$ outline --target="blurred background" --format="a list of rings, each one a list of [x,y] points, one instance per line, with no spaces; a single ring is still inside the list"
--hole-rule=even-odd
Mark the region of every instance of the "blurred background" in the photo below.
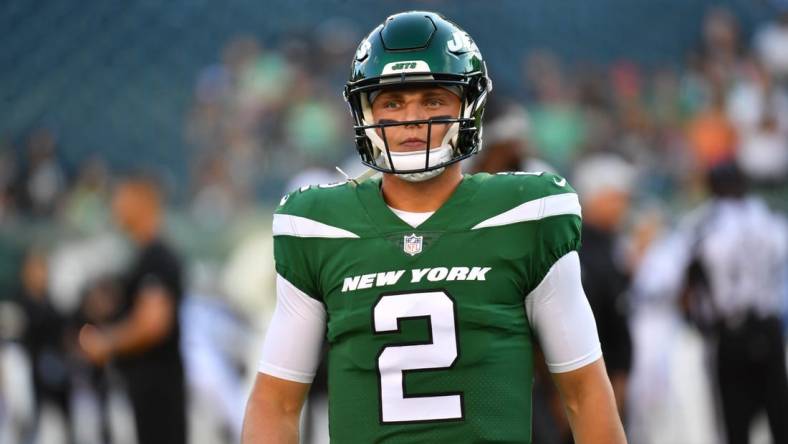
[[[788,0],[532,1],[426,1],[281,0],[220,2],[205,0],[98,2],[4,0],[0,5],[0,385],[0,443],[135,443],[137,432],[122,365],[81,351],[85,325],[116,328],[137,306],[129,285],[129,271],[140,267],[144,245],[123,220],[118,185],[150,183],[164,214],[159,232],[177,259],[180,284],[170,287],[177,316],[189,443],[237,442],[246,399],[269,316],[275,307],[270,216],[282,194],[299,186],[341,180],[336,165],[352,176],[363,171],[352,143],[351,121],[341,94],[358,41],[389,14],[412,8],[441,12],[471,33],[483,53],[495,87],[486,115],[484,152],[466,163],[466,171],[553,170],[567,176],[583,200],[587,223],[598,232],[584,233],[587,260],[587,276],[613,276],[603,282],[586,282],[631,443],[713,444],[725,442],[724,384],[718,369],[720,323],[742,324],[726,318],[756,311],[780,321],[784,349],[788,307],[785,219],[788,205]],[[718,309],[692,283],[695,258],[711,262],[729,253],[702,250],[698,232],[719,214],[707,210],[721,197],[709,184],[714,177],[748,186],[741,193],[758,213],[745,231],[762,235],[760,240],[740,243],[735,249],[744,262],[769,250],[766,272],[733,270],[765,286],[741,292],[737,310]],[[537,389],[535,429],[538,443],[566,442],[565,428],[546,384]],[[749,434],[755,443],[771,443],[768,415],[753,407]],[[304,420],[310,442],[325,442],[319,407]],[[767,293],[767,303],[749,301],[747,293]],[[786,410],[773,422],[788,423]],[[719,293],[719,281],[704,292]]]

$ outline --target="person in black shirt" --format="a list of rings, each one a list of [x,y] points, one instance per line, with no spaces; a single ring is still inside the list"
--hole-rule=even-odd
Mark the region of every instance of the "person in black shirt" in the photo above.
[[[159,189],[149,180],[136,178],[127,180],[119,185],[113,199],[113,214],[119,227],[127,233],[139,249],[136,259],[124,281],[118,317],[115,322],[102,328],[87,323],[80,331],[80,344],[92,362],[103,364],[112,358],[125,378],[136,421],[138,439],[141,444],[160,443],[177,444],[186,442],[185,394],[183,365],[179,347],[180,329],[177,313],[183,294],[180,260],[160,238],[162,213]]]
[[[74,442],[74,433],[71,423],[72,363],[68,353],[68,325],[66,317],[56,310],[50,301],[48,289],[48,271],[47,258],[43,251],[33,246],[27,253],[22,265],[21,274],[21,291],[18,298],[18,302],[24,314],[25,326],[20,340],[29,354],[36,410],[32,433],[35,434],[38,426],[42,404],[50,403],[58,408],[63,415],[68,442]]]
[[[79,326],[90,323],[100,327],[112,324],[117,318],[120,296],[120,283],[116,276],[107,273],[90,281],[85,287],[81,301],[73,320],[73,324]],[[101,441],[105,443],[111,443],[111,425],[108,411],[109,403],[109,394],[112,387],[112,378],[105,367],[91,362],[81,362],[80,370],[83,380],[94,393],[98,406],[97,419]]]
[[[579,251],[581,265],[583,286],[597,321],[597,325],[600,341],[619,410],[623,418],[625,412],[627,387],[633,359],[632,339],[627,317],[627,294],[631,278],[626,263],[616,246],[622,223],[626,217],[635,178],[635,169],[626,161],[615,154],[597,154],[581,161],[575,172],[575,185],[583,205],[582,246]]]

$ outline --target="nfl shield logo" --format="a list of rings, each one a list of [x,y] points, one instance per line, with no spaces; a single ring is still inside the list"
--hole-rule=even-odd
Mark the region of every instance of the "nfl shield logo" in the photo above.
[[[403,246],[404,252],[412,256],[416,255],[422,251],[423,236],[416,236],[415,233],[408,236],[404,236],[404,242]]]

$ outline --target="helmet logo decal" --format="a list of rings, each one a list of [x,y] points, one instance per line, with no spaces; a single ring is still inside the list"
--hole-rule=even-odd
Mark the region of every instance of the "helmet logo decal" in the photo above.
[[[414,233],[409,236],[405,234],[403,245],[404,252],[412,256],[414,256],[422,252],[423,236],[418,236]]]
[[[447,47],[449,51],[454,53],[459,52],[478,51],[478,48],[467,33],[460,31],[455,31],[452,35],[453,39],[447,42]]]
[[[429,65],[425,61],[419,60],[413,61],[406,61],[392,62],[385,65],[381,74],[382,75],[415,72],[431,72]]]
[[[371,48],[371,44],[368,40],[364,40],[358,48],[356,52],[356,60],[361,61],[366,58]]]

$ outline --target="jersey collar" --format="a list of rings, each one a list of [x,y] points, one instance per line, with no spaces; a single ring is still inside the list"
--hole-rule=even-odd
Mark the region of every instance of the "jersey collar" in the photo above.
[[[414,231],[448,231],[459,227],[464,220],[462,211],[478,189],[477,184],[470,175],[463,175],[463,179],[446,202],[431,216],[415,229],[393,213],[384,200],[381,188],[381,182],[379,178],[367,180],[359,185],[358,190],[359,198],[373,225],[378,232],[383,233]]]

